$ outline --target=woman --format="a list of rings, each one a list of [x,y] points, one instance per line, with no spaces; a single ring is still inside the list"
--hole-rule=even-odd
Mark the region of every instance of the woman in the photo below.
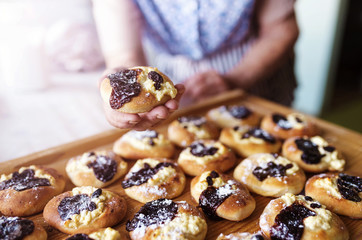
[[[115,69],[143,65],[150,65],[155,66],[168,75],[175,82],[184,84],[185,88],[184,98],[190,102],[198,101],[233,88],[240,88],[273,101],[286,105],[290,105],[293,99],[293,91],[296,85],[293,69],[293,48],[299,33],[294,11],[294,0],[175,0],[171,1],[159,0],[93,0],[94,6],[94,14],[101,44],[109,73]],[[184,89],[182,85],[177,85],[180,93],[177,100],[172,100],[144,114],[123,114],[106,107],[106,115],[109,122],[116,127],[125,128],[145,129],[166,118],[170,113],[178,108],[178,101]],[[146,50],[151,57],[147,63],[144,53]]]

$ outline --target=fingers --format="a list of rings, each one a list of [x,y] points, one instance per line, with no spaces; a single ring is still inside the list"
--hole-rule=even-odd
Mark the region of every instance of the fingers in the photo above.
[[[105,104],[104,106],[106,118],[109,123],[113,126],[122,129],[132,128],[136,125],[142,120],[140,116],[137,114],[135,114],[123,113],[115,111]]]
[[[169,109],[167,110],[172,113],[173,112],[179,108],[179,103],[180,99],[183,95],[185,91],[185,86],[182,84],[181,84],[174,85],[178,91],[177,96],[173,99],[170,100],[165,103],[165,107]]]

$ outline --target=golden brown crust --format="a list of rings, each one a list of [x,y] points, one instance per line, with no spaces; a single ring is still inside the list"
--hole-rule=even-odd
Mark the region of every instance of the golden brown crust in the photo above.
[[[316,125],[311,121],[308,118],[305,122],[305,126],[299,129],[298,128],[294,128],[287,130],[284,129],[280,127],[280,126],[273,122],[272,118],[272,114],[269,114],[264,117],[261,122],[261,128],[265,130],[276,137],[282,139],[286,139],[291,137],[300,136],[313,136],[318,134],[318,130]]]
[[[132,98],[130,102],[126,103],[119,108],[114,110],[125,113],[140,113],[147,112],[151,110],[155,107],[161,105],[165,103],[171,99],[170,95],[165,95],[158,101],[156,97],[151,93],[142,87],[139,95]],[[103,100],[105,104],[109,105],[111,94],[113,89],[110,84],[110,78],[106,78],[101,82],[100,89],[101,95]],[[168,77],[158,70],[154,68],[148,67],[136,67],[132,69],[140,68],[145,69],[148,71],[155,71],[160,74],[163,78],[164,82],[169,82],[174,89],[174,86],[172,82]],[[137,77],[137,82],[140,83],[140,76]]]
[[[241,162],[235,169],[233,175],[236,180],[240,181],[246,185],[250,191],[254,192],[263,196],[268,196],[277,197],[281,196],[286,193],[291,193],[296,194],[301,192],[304,186],[306,179],[306,177],[302,169],[298,167],[294,162],[293,166],[298,170],[291,174],[281,177],[268,177],[264,180],[260,181],[254,176],[253,171],[256,167],[260,166],[258,159],[262,158],[265,154],[254,154]],[[288,164],[293,162],[286,160]],[[287,164],[281,164],[285,166]]]
[[[157,183],[157,185],[152,185],[149,181],[140,185],[127,188],[124,189],[126,194],[131,198],[143,203],[162,198],[172,199],[182,194],[185,187],[186,182],[186,178],[182,170],[177,164],[172,161],[164,159],[154,159],[161,163],[162,162],[167,162],[174,163],[175,174],[174,174],[169,178],[161,183]],[[125,180],[131,175],[132,168],[129,173],[126,175]]]
[[[23,240],[46,240],[47,238],[47,233],[42,226],[33,221],[34,225],[34,229],[32,233],[23,238]]]
[[[302,235],[301,240],[312,240],[316,239],[327,240],[347,240],[349,237],[348,231],[346,227],[339,217],[336,214],[332,213],[332,219],[330,223],[331,228],[327,230],[324,230],[320,228],[314,229],[316,230],[309,229],[305,227]],[[269,203],[265,208],[260,218],[259,224],[261,229],[266,236],[270,238],[270,228],[274,225],[275,221],[275,217],[286,207],[285,201],[279,198],[269,202]]]
[[[127,234],[124,230],[119,231],[109,227],[107,228],[103,228],[97,229],[93,231],[88,234],[86,234],[92,238],[92,239],[97,240],[110,240],[108,239],[115,240],[129,240],[128,232]],[[66,240],[71,237],[75,235],[74,233],[74,235],[65,237],[63,240]],[[98,234],[96,233],[101,233],[95,237],[94,235],[92,236],[91,234]],[[108,231],[108,233],[104,234],[104,233]]]
[[[45,173],[51,175],[55,180],[53,185],[49,186],[41,186],[34,188],[29,189],[22,191],[17,191],[13,189],[6,189],[0,191],[0,211],[3,215],[10,216],[29,216],[42,211],[44,207],[50,199],[63,191],[65,186],[65,178],[58,172],[54,169],[43,166],[36,166],[36,168],[41,169]]]
[[[60,203],[65,197],[69,197],[73,196],[72,191],[65,192],[55,197],[51,200],[47,204],[44,209],[43,216],[46,222],[51,226],[65,233],[69,234],[84,233],[88,234],[99,228],[109,227],[114,225],[120,222],[126,213],[127,207],[125,199],[117,194],[113,192],[106,190],[112,194],[112,197],[106,201],[102,214],[94,219],[90,224],[86,225],[82,225],[77,228],[73,228],[65,226],[65,221],[62,220],[58,211],[58,207]]]
[[[206,116],[209,121],[213,122],[221,128],[239,126],[247,126],[254,127],[258,126],[261,118],[257,113],[249,109],[251,112],[251,114],[245,118],[241,119],[236,118],[234,117],[227,111],[226,106],[222,106],[215,108],[208,111]],[[228,107],[232,107],[234,106],[230,106]]]
[[[236,159],[235,155],[231,150],[227,148],[226,151],[215,158],[204,163],[198,163],[196,159],[202,160],[209,156],[201,157],[192,156],[190,159],[189,154],[182,154],[185,153],[190,152],[190,146],[182,151],[178,159],[178,163],[184,172],[189,175],[194,176],[200,175],[201,173],[206,171],[213,170],[220,172],[225,172],[233,167],[236,163]],[[209,144],[217,143],[216,141],[208,140],[203,140],[204,143]],[[222,145],[219,141],[218,143]]]
[[[67,174],[74,185],[79,186],[91,186],[95,187],[100,188],[107,186],[114,182],[124,175],[127,171],[127,163],[120,157],[110,151],[105,152],[101,155],[105,155],[113,159],[117,164],[117,169],[115,174],[112,179],[106,182],[101,181],[97,179],[92,169],[87,167],[86,164],[82,164],[81,158],[86,156],[82,156],[89,153],[88,151],[82,155],[76,157],[71,159],[67,162],[66,169]],[[95,153],[97,156],[100,152],[95,151]],[[86,170],[83,169],[86,168]]]
[[[230,184],[235,187],[235,189],[231,196],[230,196],[217,208],[216,213],[219,217],[232,221],[240,221],[246,218],[251,215],[255,208],[255,203],[256,205],[254,198],[250,194],[247,188],[241,183],[236,181],[231,177],[227,175],[219,173],[220,178],[226,183]],[[199,199],[203,189],[199,189],[197,186],[202,180],[200,179],[201,175],[199,175],[192,179],[191,184],[191,190],[190,190],[192,198],[199,204]]]
[[[309,179],[306,184],[305,189],[306,195],[310,196],[318,201],[327,207],[330,211],[353,218],[358,219],[362,219],[362,202],[356,202],[348,200],[342,197],[333,196],[329,190],[319,185],[314,185],[317,180],[329,178],[330,179],[338,179],[338,173],[328,173],[326,174],[322,174],[316,175]]]
[[[168,138],[175,144],[180,147],[186,147],[190,145],[193,141],[200,139],[217,139],[219,135],[219,131],[217,127],[217,126],[210,122],[206,121],[201,127],[209,136],[210,137],[197,137],[196,133],[191,132],[186,128],[183,127],[178,120],[175,120],[169,124],[168,129]]]
[[[257,142],[252,141],[244,138],[242,142],[241,136],[237,137],[240,136],[232,133],[234,132],[233,128],[224,128],[221,132],[219,140],[239,154],[240,156],[247,157],[257,153],[278,153],[281,147],[281,141],[277,139],[275,139],[275,143],[271,143],[258,138]],[[245,128],[245,132],[247,131]]]

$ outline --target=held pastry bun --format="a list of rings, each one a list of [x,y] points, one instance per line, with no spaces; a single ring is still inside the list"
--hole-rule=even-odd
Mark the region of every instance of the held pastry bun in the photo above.
[[[132,130],[125,134],[113,144],[113,151],[119,155],[127,159],[131,159],[135,160],[145,158],[170,158],[173,156],[175,149],[173,145],[164,135],[153,130],[138,131]]]
[[[219,135],[219,131],[216,125],[210,122],[206,121],[206,118],[199,116],[184,116],[172,121],[168,128],[168,138],[175,144],[180,147],[186,147],[190,145],[193,141],[201,139],[217,139]]]
[[[332,173],[328,173],[314,176],[307,181],[305,189],[306,194],[312,197],[324,205],[330,210],[336,213],[358,219],[362,219],[362,178],[356,176],[352,176],[345,174]]]
[[[178,159],[178,163],[185,173],[192,176],[196,176],[201,174],[202,172],[210,170],[215,170],[220,172],[224,172],[230,169],[234,166],[236,162],[236,158],[234,153],[220,142],[211,140],[199,140],[194,142],[188,147],[181,152]]]
[[[287,139],[283,145],[282,150],[282,154],[289,159],[297,164],[306,171],[311,172],[319,173],[327,170],[332,171],[344,171],[345,161],[341,158],[341,154],[332,146],[330,146],[326,140],[319,136],[309,137],[296,137]]]
[[[217,108],[211,109],[207,114],[207,119],[213,122],[217,125],[222,128],[227,127],[241,126],[245,126],[255,127],[259,125],[260,120],[260,116],[254,112],[250,109],[244,106],[225,106],[225,105]]]
[[[235,168],[233,177],[237,180],[240,181],[246,185],[250,191],[254,192],[263,196],[279,197],[286,193],[291,193],[296,194],[301,192],[304,186],[306,179],[306,177],[302,169],[296,164],[283,157],[273,154],[262,153],[253,155],[244,160]]]
[[[237,126],[231,128],[224,128],[221,133],[220,137],[220,141],[232,149],[240,155],[240,156],[247,157],[257,153],[276,153],[280,151],[281,145],[281,141],[277,139],[273,136],[262,129],[258,128],[253,128],[249,129]]]
[[[207,171],[192,179],[191,184],[191,195],[195,201],[199,204],[205,214],[212,219],[223,218],[232,221],[240,221],[251,215],[255,208],[255,201],[245,186],[227,175],[218,173],[215,171]]]
[[[303,115],[299,113],[291,113],[287,115],[277,114],[279,113],[273,113],[275,114],[268,115],[263,118],[261,124],[261,128],[265,130],[276,137],[281,139],[285,139],[296,136],[313,136],[317,134],[318,130],[315,124],[308,119]]]
[[[65,178],[54,169],[41,166],[32,165],[32,166],[19,168],[19,171],[8,174],[2,174],[0,177],[0,211],[3,215],[10,216],[28,216],[42,211],[44,207],[51,198],[59,194],[64,190],[65,184]]]
[[[176,97],[177,93],[177,90],[170,79],[156,68],[148,67],[133,67],[135,68],[125,69],[113,74],[109,74],[102,82],[100,86],[101,95],[104,103],[108,105],[113,109],[120,112],[129,113],[140,113],[147,112],[159,105],[163,104],[167,101]]]
[[[178,239],[201,240],[205,238],[207,231],[207,224],[203,216],[196,207],[190,205],[184,201],[176,202],[166,199],[159,199],[147,203],[135,214],[134,218],[127,222],[126,229],[129,233],[132,240],[160,239],[165,240]]]
[[[0,216],[0,239],[8,240],[12,239],[35,240],[47,240],[47,234],[43,227],[39,225],[31,220],[23,218],[15,217],[10,217]]]
[[[109,227],[108,228],[104,228],[98,229],[89,234],[79,233],[74,235],[70,237],[65,238],[64,240],[80,240],[84,239],[101,240],[125,240],[129,239],[124,235],[121,235],[118,231]]]
[[[290,239],[313,240],[317,239],[324,240],[347,240],[349,237],[348,231],[342,220],[335,214],[326,209],[323,205],[315,201],[310,197],[300,195],[296,196],[292,194],[285,194],[285,195],[277,199],[270,201],[268,205],[265,208],[260,218],[260,227],[264,234],[272,239]]]
[[[167,198],[171,199],[181,195],[185,187],[186,181],[185,175],[177,164],[169,160],[163,159],[153,159],[149,158],[137,161],[126,176],[122,184],[126,194],[131,198],[143,203],[162,198]]]
[[[124,161],[112,151],[99,151],[87,152],[81,155],[71,159],[67,162],[66,171],[70,179],[74,185],[79,186],[92,186],[97,188],[101,188],[109,185],[118,179],[126,173],[128,164]]]
[[[120,222],[125,215],[127,208],[125,199],[114,192],[98,188],[88,186],[86,187],[77,187],[70,191],[61,194],[53,198],[44,208],[43,216],[46,222],[51,226],[65,233],[69,234],[84,233],[88,234],[99,228],[103,228],[112,226]]]

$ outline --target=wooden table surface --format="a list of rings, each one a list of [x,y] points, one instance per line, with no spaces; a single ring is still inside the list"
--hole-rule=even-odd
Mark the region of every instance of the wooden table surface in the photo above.
[[[110,149],[114,141],[122,135],[125,131],[117,130],[110,130],[100,134],[70,143],[39,152],[23,157],[0,163],[0,173],[9,173],[23,166],[34,164],[40,164],[55,168],[65,175],[65,165],[67,160],[86,151],[97,149]],[[345,172],[354,175],[362,176],[362,135],[352,131],[316,118],[310,117],[319,127],[322,131],[322,136],[333,145],[342,152],[347,162]],[[242,91],[236,90],[216,97],[199,104],[175,112],[171,117],[169,121],[183,115],[194,114],[203,114],[208,110],[214,107],[224,104],[242,104],[263,115],[274,112],[287,113],[292,112],[293,110],[270,102],[257,97],[246,94]],[[208,226],[208,231],[206,239],[215,239],[221,233],[227,234],[232,232],[239,231],[254,232],[260,229],[258,223],[259,217],[268,202],[273,199],[253,194],[257,203],[255,211],[246,219],[240,222],[233,222],[225,220],[217,221],[207,220]],[[125,233],[125,222],[133,217],[134,213],[138,211],[142,204],[127,197],[124,192],[119,181],[107,188],[117,192],[126,197],[128,209],[126,217],[115,228]],[[340,216],[350,232],[350,239],[362,239],[362,220],[353,220],[348,217]],[[63,239],[66,235],[48,226],[40,214],[28,217],[44,226],[48,233],[49,239]],[[185,200],[189,203],[196,206],[197,204],[191,200],[190,193],[190,183],[191,177],[188,177],[187,185],[182,195],[175,200]],[[167,123],[164,123],[160,126],[155,129],[166,134]],[[71,190],[74,186],[68,179],[65,190]]]

